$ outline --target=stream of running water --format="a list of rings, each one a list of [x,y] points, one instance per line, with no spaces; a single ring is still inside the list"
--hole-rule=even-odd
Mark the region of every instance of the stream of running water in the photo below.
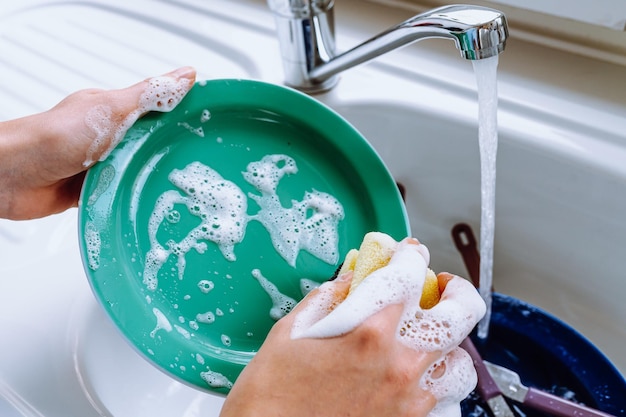
[[[491,315],[493,271],[493,263],[495,220],[496,159],[498,141],[497,124],[497,109],[498,105],[497,84],[497,75],[498,55],[490,58],[472,61],[476,78],[478,93],[478,104],[479,112],[478,121],[481,175],[481,207],[479,291],[487,306],[487,312],[478,325],[477,336],[483,340],[488,336],[488,332]]]

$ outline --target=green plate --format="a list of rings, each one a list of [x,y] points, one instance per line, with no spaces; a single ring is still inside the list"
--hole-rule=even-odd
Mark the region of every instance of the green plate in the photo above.
[[[225,393],[261,345],[270,328],[281,315],[311,287],[330,278],[349,249],[358,247],[365,233],[380,230],[400,239],[410,234],[406,212],[394,180],[373,148],[350,124],[320,102],[291,89],[255,81],[217,80],[197,83],[179,105],[170,113],[150,113],[135,123],[109,157],[89,170],[83,189],[79,208],[79,235],[84,266],[96,297],[130,343],[156,366],[180,380],[207,391]],[[290,226],[282,228],[280,221],[286,221]]]

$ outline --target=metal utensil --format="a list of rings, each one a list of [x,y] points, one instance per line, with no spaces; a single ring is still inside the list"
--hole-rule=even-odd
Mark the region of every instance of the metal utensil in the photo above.
[[[498,399],[492,400],[493,404],[486,398],[490,396],[493,399],[498,397],[493,393],[499,393],[512,400],[520,403],[527,407],[546,412],[559,417],[615,417],[615,416],[572,402],[541,390],[523,385],[518,374],[514,371],[499,365],[494,364],[482,359],[469,336],[461,345],[471,356],[478,374],[479,382],[477,388],[480,396],[485,399],[496,417],[508,414],[498,414],[494,409],[501,401],[508,407],[504,399]],[[459,223],[453,227],[452,232],[453,241],[461,254],[469,275],[474,285],[478,287],[478,275],[480,260],[475,237],[470,226],[464,223]],[[496,389],[490,385],[495,383]],[[485,377],[484,373],[490,374]]]
[[[520,377],[517,373],[507,368],[486,361],[482,361],[502,393],[507,397],[528,407],[546,412],[552,415],[562,417],[614,417],[612,415],[584,406],[535,388],[526,386],[522,384]]]

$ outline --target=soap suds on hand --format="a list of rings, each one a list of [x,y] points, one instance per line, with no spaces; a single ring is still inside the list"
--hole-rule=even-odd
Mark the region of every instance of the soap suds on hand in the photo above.
[[[102,105],[96,106],[88,111],[84,122],[95,134],[95,138],[88,149],[83,166],[88,167],[94,163],[99,150],[105,149],[97,160],[101,161],[106,159],[111,152],[120,142],[129,128],[144,114],[151,111],[169,112],[177,106],[189,90],[189,80],[185,78],[176,79],[170,76],[160,76],[149,79],[145,89],[140,97],[137,109],[131,112],[117,125],[113,120],[113,112],[110,106]]]
[[[475,288],[466,280],[456,277],[449,281],[439,303],[428,309],[421,309],[420,301],[427,272],[429,253],[424,246],[408,243],[406,239],[398,244],[392,257],[387,265],[373,272],[344,300],[335,308],[331,309],[338,301],[330,283],[323,284],[315,296],[296,316],[291,334],[292,338],[322,338],[333,337],[348,333],[365,321],[370,316],[393,304],[404,304],[404,310],[396,331],[397,340],[419,352],[440,352],[439,359],[432,364],[419,383],[419,387],[431,393],[438,403],[429,416],[446,417],[460,416],[459,404],[475,387],[477,379],[472,361],[468,354],[458,346],[485,312],[485,305]]]

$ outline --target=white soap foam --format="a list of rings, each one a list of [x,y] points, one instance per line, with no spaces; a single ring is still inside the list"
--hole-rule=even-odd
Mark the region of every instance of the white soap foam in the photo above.
[[[143,279],[148,289],[155,290],[158,285],[158,273],[171,254],[178,256],[177,265],[180,279],[183,278],[186,263],[185,256],[193,248],[199,253],[204,253],[208,247],[204,241],[211,241],[217,244],[225,258],[232,261],[236,259],[233,246],[243,240],[247,219],[247,201],[243,192],[233,183],[224,179],[213,169],[198,162],[192,162],[181,170],[174,169],[168,177],[171,182],[182,190],[185,194],[172,190],[166,191],[159,196],[149,219],[148,232],[151,246],[146,256]],[[186,206],[189,213],[202,219],[200,225],[191,230],[181,242],[167,241],[167,248],[163,247],[157,239],[157,233],[162,223],[174,209],[175,204],[182,204]]]
[[[214,313],[210,311],[203,313],[198,313],[196,316],[196,320],[201,323],[210,324],[214,322],[216,318]]]
[[[206,280],[202,280],[198,282],[198,286],[201,292],[205,293],[205,294],[209,292],[213,289],[215,285],[212,281]]]
[[[211,388],[228,388],[228,389],[232,388],[233,384],[227,377],[220,373],[208,370],[208,371],[199,373],[201,377]]]
[[[276,320],[280,319],[290,312],[297,303],[297,301],[290,297],[280,292],[278,288],[265,277],[264,277],[259,269],[254,269],[252,272],[253,277],[258,280],[261,286],[270,297],[272,304],[269,314],[272,319]]]
[[[101,239],[100,234],[95,225],[92,221],[87,221],[85,224],[85,229],[84,236],[87,252],[88,264],[90,268],[95,271],[100,267]]]
[[[420,382],[420,387],[425,390],[430,392],[437,399],[437,403],[433,410],[429,413],[429,417],[446,417],[461,416],[460,402],[468,396],[477,384],[477,375],[471,358],[465,350],[457,347],[431,366],[423,376]]]
[[[419,304],[426,275],[428,252],[425,246],[412,243],[405,240],[397,245],[396,251],[388,265],[374,272],[366,279],[341,303],[329,313],[336,300],[330,283],[321,285],[315,302],[311,302],[296,316],[292,330],[292,338],[312,337],[317,338],[333,337],[350,332],[369,317],[389,305],[403,303],[404,309],[397,331],[397,338],[410,348],[423,352],[441,352],[441,360],[434,364],[421,381],[420,386],[432,393],[439,403],[431,416],[460,416],[459,404],[476,385],[476,376],[471,360],[467,354],[457,347],[485,312],[485,305],[475,288],[466,280],[456,277],[449,282],[439,303],[431,309],[422,309]]]
[[[179,333],[186,339],[191,339],[191,333],[186,329],[178,325],[174,325],[174,327],[177,331]]]
[[[93,205],[103,193],[107,190],[111,183],[115,175],[115,168],[111,165],[107,165],[102,168],[97,181],[96,186],[90,195],[87,202],[89,206]]]
[[[111,107],[106,105],[97,105],[87,111],[85,118],[85,123],[94,133],[96,135],[94,139],[87,150],[86,159],[82,164],[86,167],[90,165],[94,162],[94,156],[99,149],[104,146],[106,141],[110,139],[110,143],[116,142],[115,138],[108,139],[111,135],[114,128],[114,124],[111,119],[112,113]],[[105,151],[108,156],[109,151]]]
[[[301,250],[305,250],[321,260],[330,264],[335,264],[338,260],[338,222],[344,218],[344,209],[337,199],[329,194],[314,190],[306,192],[302,201],[292,200],[292,207],[283,207],[276,191],[279,182],[285,175],[294,174],[298,171],[295,161],[287,155],[276,154],[265,156],[262,160],[251,163],[247,166],[247,171],[243,173],[244,178],[259,191],[261,195],[249,194],[250,198],[254,200],[261,208],[258,213],[249,219],[259,221],[269,232],[275,249],[290,265],[295,267],[297,256]]]
[[[303,201],[292,200],[292,207],[283,207],[277,192],[278,183],[284,175],[298,172],[295,162],[289,155],[265,155],[260,161],[250,163],[242,176],[259,191],[261,195],[249,194],[260,206],[259,212],[252,216],[247,216],[247,199],[239,187],[224,178],[213,169],[199,162],[192,162],[182,170],[174,169],[167,178],[180,190],[167,190],[158,197],[148,223],[148,233],[151,249],[145,254],[143,281],[149,290],[155,290],[158,286],[158,274],[171,255],[177,256],[178,279],[183,279],[186,265],[186,254],[193,249],[202,254],[208,249],[206,241],[215,242],[225,258],[235,262],[234,246],[243,240],[249,220],[258,220],[268,231],[274,248],[292,267],[294,265],[301,249],[330,264],[338,263],[338,222],[344,218],[344,210],[339,201],[329,194],[315,190],[305,192]],[[179,243],[169,239],[163,246],[157,238],[157,234],[164,221],[174,224],[180,223],[181,215],[175,205],[185,205],[190,214],[201,218],[201,224],[192,230]],[[206,279],[198,284],[201,291],[208,292],[214,285]]]
[[[170,112],[184,97],[189,89],[189,80],[185,78],[178,79],[170,76],[162,76],[149,79],[144,90],[139,99],[138,107],[127,115],[120,123],[115,123],[111,107],[104,105],[95,106],[87,112],[84,123],[94,132],[95,137],[87,151],[86,161],[82,164],[86,167],[91,165],[95,160],[95,156],[98,151],[104,148],[99,160],[104,160],[119,143],[128,129],[135,123],[142,114],[152,111]]]
[[[444,294],[440,302],[433,308],[426,310],[419,308],[413,310],[413,314],[405,314],[400,324],[400,331],[404,340],[417,349],[423,351],[435,351],[440,350],[445,352],[461,343],[466,336],[472,329],[474,324],[484,315],[486,307],[481,298],[475,298],[478,294],[468,281],[460,278],[455,278],[448,283]]]
[[[300,281],[300,289],[303,296],[305,296],[312,291],[320,286],[320,283],[317,282],[306,278],[302,278]]]
[[[203,138],[204,136],[204,131],[202,127],[201,126],[197,127],[192,126],[192,125],[187,122],[178,122],[177,125],[182,127],[189,131],[191,133],[199,137]]]
[[[287,155],[277,154],[265,155],[260,161],[256,161],[248,164],[246,172],[243,172],[243,177],[259,191],[265,194],[275,194],[279,182],[285,175],[296,174],[298,170],[295,160]]]
[[[150,337],[154,338],[159,330],[164,330],[167,332],[171,332],[173,328],[166,316],[157,308],[153,308],[153,313],[157,320],[155,328],[150,332]]]

